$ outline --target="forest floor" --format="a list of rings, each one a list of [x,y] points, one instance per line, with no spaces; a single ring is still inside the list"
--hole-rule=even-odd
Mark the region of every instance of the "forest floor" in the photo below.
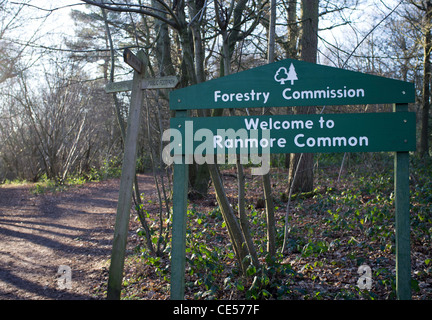
[[[395,299],[395,249],[394,245],[392,172],[385,165],[380,167],[372,163],[368,167],[378,174],[370,175],[364,170],[349,172],[354,168],[347,167],[340,182],[336,184],[339,167],[316,169],[317,190],[309,196],[294,198],[291,203],[290,216],[290,232],[287,255],[278,257],[277,265],[269,267],[265,260],[265,221],[260,177],[247,176],[246,193],[252,233],[264,271],[252,270],[249,279],[239,277],[231,246],[212,188],[206,199],[190,201],[188,213],[186,299],[238,299],[253,298],[301,300],[372,299]],[[0,300],[86,300],[105,299],[119,185],[119,178],[67,187],[63,190],[36,192],[34,183],[0,185]],[[131,218],[122,299],[169,300],[169,260],[167,255],[155,258],[148,255],[143,238],[139,234],[140,224],[133,213]],[[422,172],[412,172],[412,185],[412,221],[411,254],[413,282],[413,300],[432,300],[432,248],[430,239],[432,233],[431,182],[424,183]],[[141,174],[138,179],[151,226],[157,226],[159,208],[154,180],[151,175]],[[272,180],[276,211],[278,248],[281,244],[286,203],[282,197],[287,173],[283,170],[274,172]],[[237,190],[235,170],[223,170],[223,177],[228,197],[235,208]],[[365,291],[358,289],[359,265],[371,266],[372,289]],[[71,271],[71,288],[59,288],[59,266],[68,266]],[[255,275],[270,282],[256,291],[250,289]]]

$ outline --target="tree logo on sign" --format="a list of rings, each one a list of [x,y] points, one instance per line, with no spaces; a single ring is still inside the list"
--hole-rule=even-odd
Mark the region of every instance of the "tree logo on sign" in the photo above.
[[[284,85],[286,81],[291,81],[291,85],[294,85],[294,81],[298,79],[296,71],[294,66],[292,62],[289,68],[289,72],[285,67],[280,67],[276,72],[274,78],[274,80],[278,82],[282,85]]]

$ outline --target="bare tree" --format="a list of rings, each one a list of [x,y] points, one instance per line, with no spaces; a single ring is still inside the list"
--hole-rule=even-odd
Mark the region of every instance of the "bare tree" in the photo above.
[[[302,60],[309,62],[316,63],[317,59],[318,39],[318,28],[319,6],[319,0],[304,0],[302,3],[302,24],[300,48],[300,55]],[[289,189],[290,187],[293,192],[307,192],[313,190],[313,154],[291,154],[288,182]],[[299,114],[311,114],[315,113],[316,107],[294,107],[294,113]]]
[[[432,1],[427,0],[423,1],[409,1],[422,13],[421,22],[422,41],[423,51],[423,77],[422,100],[420,123],[420,138],[418,146],[419,148],[418,152],[420,156],[429,155],[429,126],[431,90],[431,61],[432,39]]]
[[[7,0],[0,1],[0,83],[17,76],[21,71],[26,69],[25,65],[21,63],[21,58],[26,47],[25,43],[19,45],[13,42],[14,37],[12,34],[16,32],[22,22],[20,15],[26,5],[23,4],[14,6],[9,4]]]

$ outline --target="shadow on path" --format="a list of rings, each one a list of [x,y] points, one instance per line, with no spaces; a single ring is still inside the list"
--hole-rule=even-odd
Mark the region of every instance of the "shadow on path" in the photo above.
[[[0,300],[52,300],[100,299],[104,297],[95,295],[95,290],[107,277],[107,262],[110,257],[118,194],[119,180],[114,179],[70,188],[62,193],[35,195],[30,192],[30,185],[16,187],[10,186],[0,186]],[[72,289],[59,289],[57,279],[61,276],[56,273],[60,265],[70,266],[72,273]],[[139,180],[141,192],[154,192],[154,182],[152,176],[140,175]]]

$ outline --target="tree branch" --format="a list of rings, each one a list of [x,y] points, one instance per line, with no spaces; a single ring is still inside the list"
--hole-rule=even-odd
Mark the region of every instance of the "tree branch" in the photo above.
[[[170,10],[171,12],[155,9],[156,8],[141,5],[137,5],[116,3],[109,4],[103,3],[97,1],[89,0],[80,0],[87,4],[99,7],[110,11],[121,12],[129,12],[142,14],[150,16],[158,19],[166,23],[175,29],[179,29],[178,23],[174,20],[168,19],[163,17],[158,14],[158,12],[172,15],[174,13]]]

